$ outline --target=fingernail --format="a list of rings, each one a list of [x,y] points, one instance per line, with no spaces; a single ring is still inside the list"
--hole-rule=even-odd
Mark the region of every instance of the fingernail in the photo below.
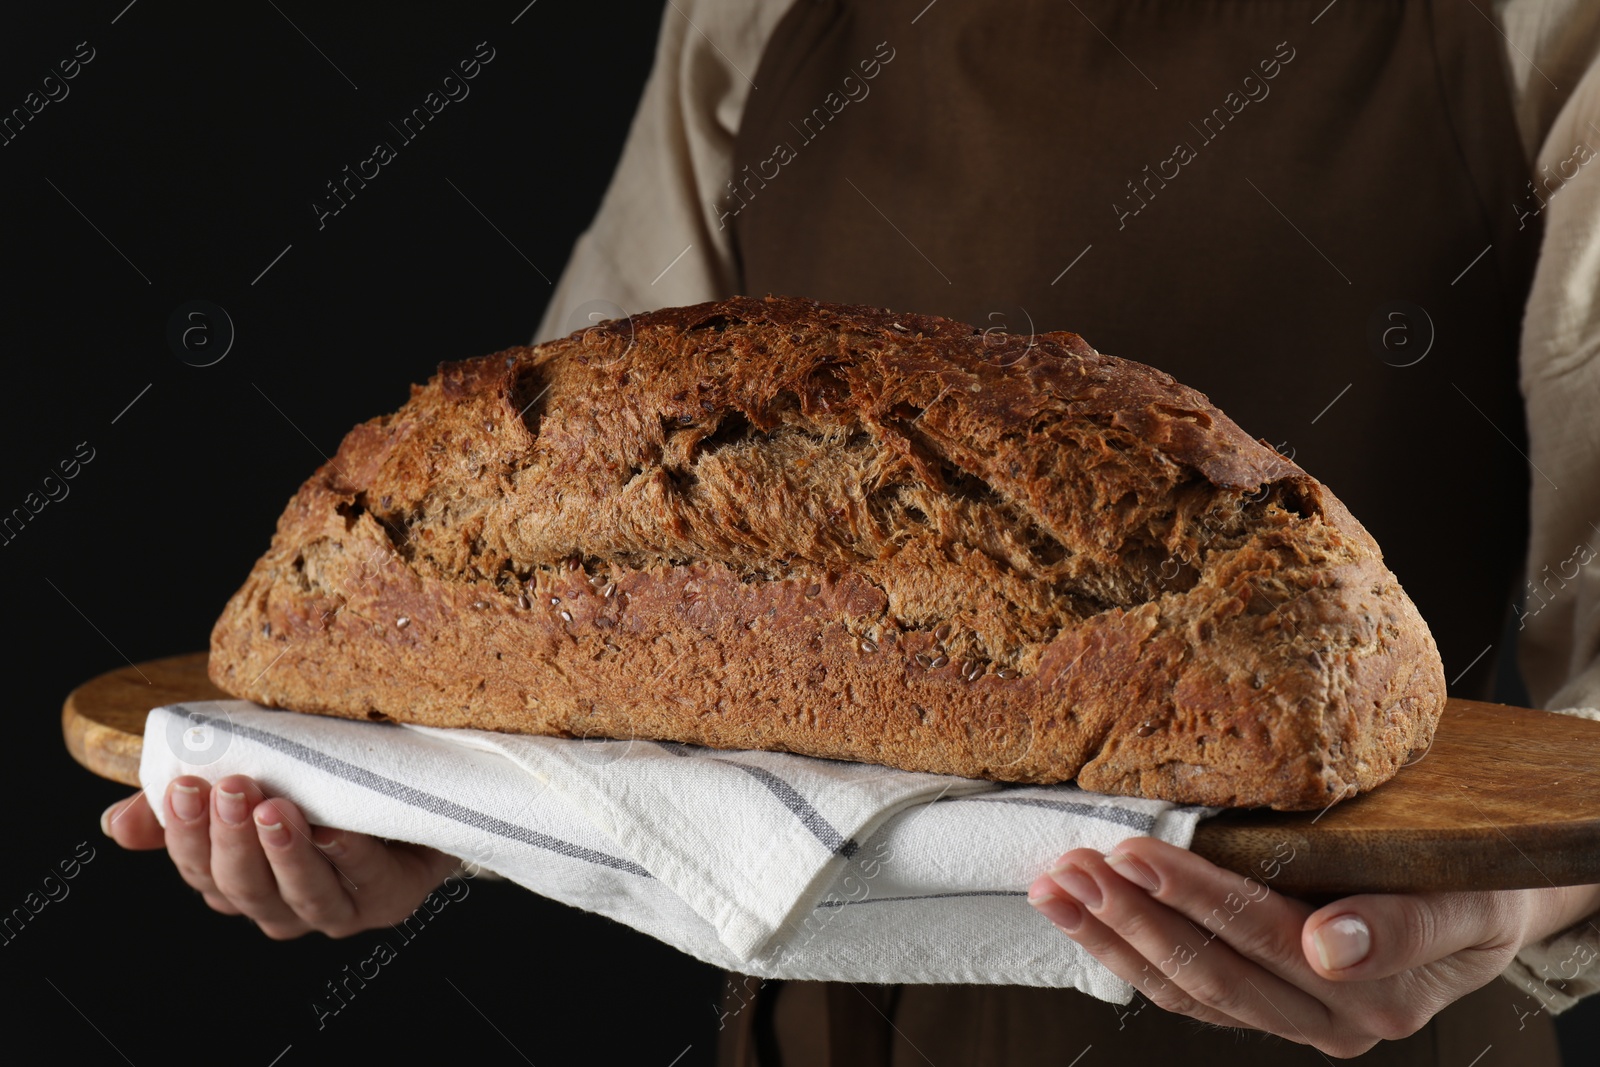
[[[1364,960],[1369,953],[1371,945],[1370,931],[1364,920],[1355,915],[1345,915],[1326,922],[1314,932],[1313,938],[1322,966],[1329,971],[1347,968]]]
[[[324,841],[313,837],[312,843],[327,856],[336,857],[344,853],[344,848],[338,836],[334,836]]]
[[[1151,893],[1158,892],[1160,883],[1153,870],[1147,865],[1124,853],[1114,852],[1107,856],[1107,863],[1123,877],[1133,884]]]
[[[244,801],[246,795],[242,792],[229,792],[220,788],[215,790],[217,813],[219,818],[225,823],[232,826],[237,826],[243,823],[247,817],[247,810]]]
[[[259,835],[263,843],[274,848],[284,848],[290,843],[290,833],[284,826],[280,818],[274,810],[272,817],[277,820],[269,823],[264,820],[264,812],[258,812],[255,817]]]
[[[114,814],[123,802],[119,801],[112,804],[105,809],[100,817],[100,828],[103,834],[108,837],[112,836],[111,823]]]
[[[1058,887],[1048,879],[1041,879],[1029,889],[1028,902],[1063,932],[1070,933],[1082,924],[1082,913],[1075,902],[1056,891]]]
[[[1065,933],[1074,933],[1082,924],[1082,911],[1076,904],[1069,900],[1058,898],[1051,905],[1047,916],[1054,926]]]
[[[1091,909],[1097,909],[1103,902],[1102,892],[1094,879],[1073,863],[1065,863],[1052,868],[1049,875],[1065,892]]]
[[[185,822],[191,822],[199,818],[203,813],[203,805],[200,799],[198,787],[174,783],[170,786],[169,797],[169,806],[174,816]]]

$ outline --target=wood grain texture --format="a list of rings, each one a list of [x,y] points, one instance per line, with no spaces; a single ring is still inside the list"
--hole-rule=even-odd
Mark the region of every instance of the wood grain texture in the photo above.
[[[207,678],[207,653],[199,652],[164,658],[107,672],[76,687],[66,698],[62,712],[62,728],[67,749],[76,761],[102,778],[137,787],[145,719],[150,709],[176,702],[230,698]]]
[[[1223,867],[1258,878],[1279,891],[1301,894],[1522,888],[1600,882],[1600,723],[1534,710],[1450,699],[1430,750],[1384,786],[1321,812],[1229,811],[1199,824],[1192,850]],[[183,701],[227,698],[206,677],[206,653],[193,653],[120,668],[86,682],[66,697],[62,725],[68,750],[78,762],[102,777],[137,787],[144,718],[150,708]]]
[[[1382,892],[1521,888],[1600,882],[1600,723],[1538,710],[1450,699],[1429,751],[1382,787],[1319,813],[1282,813],[1248,810],[1230,811],[1200,824],[1192,846],[1194,851],[1231,870],[1261,874],[1276,854],[1294,857],[1280,866],[1271,887],[1288,892]]]

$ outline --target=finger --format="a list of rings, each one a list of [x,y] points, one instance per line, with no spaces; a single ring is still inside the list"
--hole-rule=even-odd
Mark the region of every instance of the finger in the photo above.
[[[142,790],[133,796],[110,805],[102,814],[100,823],[102,831],[122,847],[131,850],[147,850],[161,848],[163,844],[163,829],[157,820],[145,794]]]
[[[1164,975],[1114,931],[1088,913],[1048,876],[1041,876],[1029,890],[1029,902],[1056,926],[1119,977],[1131,984],[1149,1000],[1165,1010],[1219,1026],[1247,1028],[1244,1023],[1197,1001]]]
[[[1325,988],[1306,965],[1300,942],[1304,923],[1312,909],[1306,904],[1270,891],[1264,882],[1226,870],[1195,854],[1150,837],[1128,838],[1105,858],[1117,873],[1193,923],[1208,940],[1219,938],[1239,954],[1315,996]]]
[[[350,893],[363,925],[368,927],[396,922],[410,914],[434,887],[438,886],[457,865],[455,858],[422,846],[387,841],[364,834],[315,826],[310,831],[315,844],[339,876],[341,885]]]
[[[359,931],[356,908],[340,875],[313,842],[311,829],[296,805],[281,797],[258,804],[253,813],[259,839],[283,900],[298,918],[310,928],[335,937],[342,937]]]
[[[226,915],[238,915],[243,914],[232,903],[218,893],[213,892],[203,894],[203,898],[208,906],[213,910]]]
[[[1513,894],[1482,892],[1352,896],[1328,905],[1310,915],[1302,925],[1302,952],[1310,968],[1324,978],[1339,981],[1366,981],[1391,976],[1470,950],[1481,950],[1495,956],[1516,945],[1521,925]]]
[[[184,882],[209,897],[218,893],[211,871],[210,804],[210,785],[205,780],[192,776],[182,776],[169,783],[163,802],[166,806],[165,842],[169,855]]]
[[[1257,963],[1240,955],[1227,943],[1208,937],[1205,931],[1112,869],[1101,854],[1089,848],[1071,852],[1049,875],[1067,893],[1082,903],[1087,911],[1196,1002],[1252,1027],[1305,1043],[1327,1028],[1330,1013],[1322,1003]]]
[[[251,812],[264,798],[258,786],[248,777],[233,775],[219,780],[212,789],[210,840],[211,844],[210,869],[218,891],[245,915],[253,920],[270,938],[281,939],[299,936],[308,929],[280,895],[275,875],[264,853],[258,832],[250,816]]]

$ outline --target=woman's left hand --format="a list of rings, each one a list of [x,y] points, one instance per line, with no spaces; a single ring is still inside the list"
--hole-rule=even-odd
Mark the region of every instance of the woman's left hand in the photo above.
[[[1318,909],[1269,890],[1262,882],[1227,871],[1192,853],[1147,837],[1127,840],[1109,857],[1088,848],[1068,853],[1030,888],[1030,902],[1049,920],[1157,1006],[1210,1023],[1267,1031],[1338,1057],[1358,1056],[1382,1040],[1409,1037],[1448,1004],[1499,976],[1523,945],[1560,931],[1600,907],[1600,886],[1483,892],[1351,896]]]

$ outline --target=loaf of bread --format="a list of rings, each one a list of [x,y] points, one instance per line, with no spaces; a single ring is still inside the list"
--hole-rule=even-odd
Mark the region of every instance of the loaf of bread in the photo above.
[[[1077,782],[1090,790],[1213,805],[1313,809],[1379,785],[1429,743],[1446,695],[1441,662],[1430,633],[1366,531],[1325,487],[1163,372],[1098,353],[1074,333],[1010,336],[941,318],[771,296],[668,309],[607,323],[543,345],[445,365],[399,412],[358,425],[289,503],[270,547],[222,614],[211,637],[210,677],[227,692],[272,706],[355,718],[569,736],[669,740],[724,748],[776,750],[1010,782]]]

